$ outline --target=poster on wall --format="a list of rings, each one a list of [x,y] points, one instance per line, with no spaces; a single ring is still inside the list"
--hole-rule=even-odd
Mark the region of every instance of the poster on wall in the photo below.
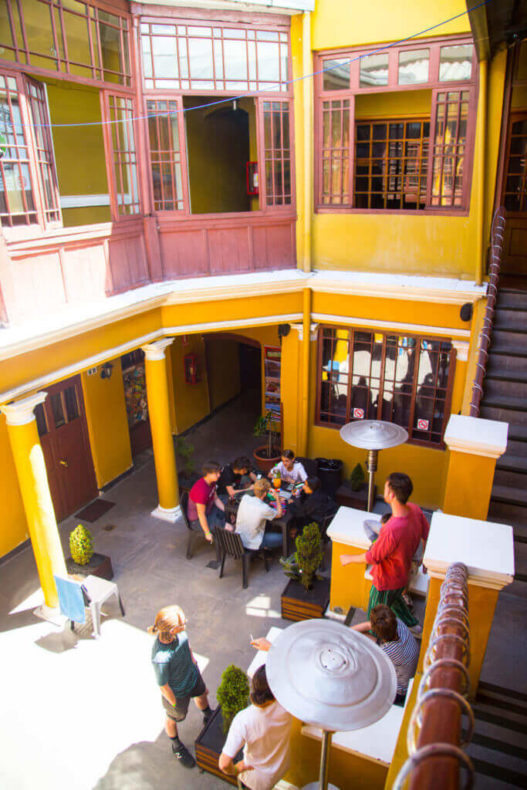
[[[281,364],[281,349],[278,347],[268,346],[264,346],[264,384],[265,412],[271,411],[280,418],[280,386]]]
[[[139,357],[139,352],[133,352],[122,357],[123,369],[123,381],[128,422],[129,428],[133,428],[136,425],[148,419],[144,357]]]

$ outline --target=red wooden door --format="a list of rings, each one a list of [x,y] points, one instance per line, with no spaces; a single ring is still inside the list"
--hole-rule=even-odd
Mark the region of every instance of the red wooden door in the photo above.
[[[45,403],[36,408],[36,418],[45,460],[49,483],[57,521],[60,521],[97,495],[98,491],[89,443],[80,378],[76,376],[47,388],[48,396]]]

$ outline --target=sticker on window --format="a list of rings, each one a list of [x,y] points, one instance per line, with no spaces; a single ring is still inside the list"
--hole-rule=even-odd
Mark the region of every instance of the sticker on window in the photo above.
[[[429,420],[423,419],[418,419],[417,422],[417,428],[418,430],[422,430],[424,431],[429,429]]]
[[[353,411],[353,418],[356,419],[364,419],[364,409],[360,408],[354,408]]]

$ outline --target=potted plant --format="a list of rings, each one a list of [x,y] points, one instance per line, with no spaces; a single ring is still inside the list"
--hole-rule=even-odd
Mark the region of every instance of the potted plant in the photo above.
[[[110,580],[113,578],[113,570],[111,560],[109,556],[94,552],[93,545],[93,539],[90,530],[82,524],[78,524],[76,528],[70,533],[69,542],[71,557],[67,558],[66,563],[68,573],[83,576],[93,575]]]
[[[235,715],[249,705],[249,683],[246,673],[238,667],[231,664],[224,671],[219,685],[216,694],[219,705],[196,739],[195,746],[196,761],[200,768],[218,776],[236,786],[236,779],[222,773],[218,765],[218,760],[223,748],[230,725]],[[236,756],[235,761],[241,758],[241,753]]]
[[[304,527],[302,534],[295,539],[296,552],[285,560],[280,560],[286,574],[290,579],[281,597],[281,613],[283,618],[297,621],[307,619],[323,617],[329,602],[329,594],[330,588],[329,579],[323,577],[317,573],[323,558],[323,548],[321,534],[317,524],[313,522]]]
[[[189,491],[192,486],[198,477],[194,467],[194,447],[184,436],[175,438],[175,449],[177,458],[178,476],[178,480],[180,491]]]
[[[253,451],[253,456],[260,470],[266,474],[280,461],[281,453],[280,445],[278,440],[279,432],[273,427],[277,419],[275,414],[271,411],[267,411],[266,414],[259,417],[255,424],[253,434],[258,437],[267,435],[267,439],[266,444],[258,447]]]

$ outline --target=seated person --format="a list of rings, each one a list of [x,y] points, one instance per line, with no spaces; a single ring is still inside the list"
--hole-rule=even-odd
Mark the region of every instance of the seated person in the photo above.
[[[223,527],[225,523],[225,512],[224,504],[217,495],[216,490],[217,482],[220,476],[221,467],[217,462],[209,461],[202,465],[202,476],[191,488],[189,494],[187,513],[190,528],[196,531],[203,530],[206,541],[213,543],[212,530],[218,526]]]
[[[397,618],[391,608],[383,604],[379,604],[372,609],[369,620],[352,627],[356,631],[364,633],[371,638],[375,638],[379,645],[391,660],[395,668],[397,679],[397,691],[394,703],[403,707],[408,687],[409,681],[415,674],[419,655],[419,646],[417,641],[405,624]],[[373,632],[373,635],[369,634],[369,630]]]
[[[268,474],[269,478],[273,478],[277,470],[280,474],[280,478],[285,482],[295,484],[300,482],[304,483],[307,479],[307,475],[303,466],[300,462],[295,461],[295,453],[291,450],[283,450],[281,456],[281,462],[272,468]]]
[[[290,502],[289,507],[289,514],[296,520],[295,527],[301,528],[312,522],[317,522],[320,526],[326,517],[335,513],[337,508],[336,503],[326,494],[321,489],[321,480],[317,477],[308,477],[305,482],[298,498]]]
[[[383,525],[389,520],[391,516],[391,512],[385,512],[381,517],[380,522],[373,519],[368,519],[363,522],[363,528],[365,532],[367,537],[370,541],[372,543],[376,541],[378,537]]]
[[[250,460],[246,457],[239,457],[229,464],[223,467],[217,486],[218,496],[224,501],[238,493],[249,489],[256,480],[256,475],[252,470]]]
[[[236,519],[236,531],[241,537],[244,548],[256,551],[259,547],[274,548],[282,545],[282,537],[281,533],[265,531],[267,521],[282,516],[282,508],[278,491],[272,490],[271,495],[275,498],[277,506],[275,510],[263,501],[271,487],[269,481],[260,478],[254,485],[254,497],[247,493],[242,497]]]

